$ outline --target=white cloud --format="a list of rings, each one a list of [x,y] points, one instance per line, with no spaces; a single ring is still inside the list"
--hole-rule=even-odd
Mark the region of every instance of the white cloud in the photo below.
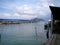
[[[3,13],[2,16],[7,17],[11,16],[10,15],[9,13]]]
[[[23,13],[32,14],[34,13],[31,6],[29,6],[26,4],[25,4],[21,6],[16,6],[14,11],[17,12]]]
[[[45,3],[42,3],[42,4],[34,6],[34,7],[29,6],[26,4],[25,4],[21,6],[16,6],[14,11],[17,12],[23,13],[24,16],[24,13],[29,14],[33,14],[31,15],[35,14],[38,14],[42,16],[43,14],[45,17],[45,14],[46,16],[49,11],[49,7],[48,3],[43,4]],[[35,8],[35,9],[34,10],[34,8]]]
[[[51,6],[56,6],[53,4],[51,4]]]
[[[10,18],[12,16],[8,13],[2,13],[1,15],[0,13],[0,18]]]
[[[37,13],[41,16],[46,16],[49,12],[49,5],[47,4],[46,6],[45,4],[43,5],[44,4],[36,6],[36,10],[35,8],[36,12]]]
[[[1,15],[0,13],[0,18],[10,18],[11,16],[11,14],[7,13],[2,13]]]
[[[8,18],[17,19],[29,19],[36,18],[38,16],[30,15],[21,15],[17,13],[10,14],[8,13],[2,13],[4,14],[0,15],[0,17],[10,19]]]
[[[11,16],[19,17],[21,16],[17,13],[15,13]]]
[[[14,18],[21,19],[29,19],[36,18],[38,16],[30,15],[23,15],[16,13],[14,13],[13,16]]]
[[[29,4],[23,4],[21,5],[20,3],[19,5],[17,3],[19,3],[17,2],[16,4],[14,3],[14,4],[10,4],[10,5],[7,4],[5,8],[8,8],[9,9],[9,8],[14,11],[13,14],[9,14],[7,13],[7,14],[3,14],[4,15],[4,17],[12,17],[12,18],[24,18],[25,19],[25,18],[28,19],[28,18],[34,18],[36,16],[37,18],[38,16],[47,16],[48,13],[50,13],[50,10],[49,10],[49,5],[53,5],[54,6],[54,4],[50,4],[50,2],[49,2],[50,0],[38,0],[38,2],[36,4],[33,3],[32,5],[29,5]],[[23,15],[22,14],[19,14],[19,13],[23,13]],[[31,15],[29,15],[30,13]],[[18,12],[20,12],[18,13]],[[36,14],[34,15],[34,14]],[[32,0],[31,0],[32,1]],[[26,14],[25,13],[26,13]],[[28,15],[27,15],[28,14]]]
[[[36,18],[38,16],[29,15],[31,16],[27,15],[22,15],[22,18],[29,19]]]

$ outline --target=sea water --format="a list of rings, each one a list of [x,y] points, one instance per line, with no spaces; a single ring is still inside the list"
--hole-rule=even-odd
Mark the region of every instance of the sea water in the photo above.
[[[0,24],[0,45],[43,45],[46,41],[47,40],[46,37],[46,31],[44,29],[44,22],[38,22],[34,23],[28,23],[14,24]]]

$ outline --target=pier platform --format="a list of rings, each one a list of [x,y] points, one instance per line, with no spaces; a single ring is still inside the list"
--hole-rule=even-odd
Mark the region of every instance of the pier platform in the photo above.
[[[60,34],[54,34],[49,38],[51,39],[47,39],[49,40],[44,44],[47,45],[60,45]]]

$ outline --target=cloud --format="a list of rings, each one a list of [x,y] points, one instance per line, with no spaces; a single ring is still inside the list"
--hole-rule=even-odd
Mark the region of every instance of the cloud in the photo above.
[[[17,13],[15,13],[11,16],[19,17],[21,16]]]
[[[28,15],[21,15],[17,13],[10,14],[8,13],[4,13],[0,15],[0,18],[11,19],[11,18],[14,19],[29,19],[36,18],[38,16]]]
[[[29,15],[31,16],[27,15],[22,15],[21,17],[26,19],[30,19],[35,18],[38,16]]]
[[[28,15],[21,15],[17,13],[14,13],[13,16],[14,18],[23,19],[29,19],[36,18],[38,16]]]
[[[5,15],[1,17],[7,17],[12,18],[10,17],[15,18],[22,18],[24,19],[27,18],[25,19],[37,17],[41,16],[39,17],[43,16],[44,19],[44,16],[48,16],[46,15],[50,16],[47,14],[51,14],[50,13],[49,5],[55,6],[53,5],[55,4],[51,3],[51,0],[27,0],[21,1],[23,0],[16,0],[18,1],[14,0],[14,2],[12,4],[10,0],[10,3],[8,0],[7,4],[5,1],[5,3],[1,3],[4,5],[0,6],[1,7],[8,10],[8,9],[13,10],[12,14],[8,13],[2,15]],[[25,1],[25,2],[24,3],[24,1]],[[8,2],[9,2],[9,3],[8,4]]]
[[[55,6],[55,5],[51,3],[51,6]]]
[[[25,4],[21,6],[16,6],[15,8],[15,12],[25,13],[29,14],[33,14],[34,13],[31,6],[29,6],[26,4]]]
[[[0,18],[10,18],[11,15],[8,13],[2,13],[4,14],[0,14]]]
[[[41,4],[41,5],[37,5],[33,7],[32,6],[28,6],[27,4],[25,4],[21,6],[17,6],[17,7],[16,6],[14,11],[19,13],[23,13],[23,15],[26,14],[30,15],[31,14],[31,15],[37,15],[37,16],[40,15],[40,16],[46,16],[48,12],[49,13],[49,5],[48,4],[45,4],[45,5],[44,4]],[[37,14],[38,14],[38,15]]]
[[[9,17],[11,15],[8,13],[3,13],[2,16]]]

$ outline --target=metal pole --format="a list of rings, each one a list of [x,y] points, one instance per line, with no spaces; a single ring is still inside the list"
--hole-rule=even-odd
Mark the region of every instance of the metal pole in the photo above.
[[[53,16],[51,12],[51,33],[52,35],[53,27]]]
[[[37,24],[35,24],[35,28],[36,40],[38,39],[37,36],[38,36],[37,31]]]

